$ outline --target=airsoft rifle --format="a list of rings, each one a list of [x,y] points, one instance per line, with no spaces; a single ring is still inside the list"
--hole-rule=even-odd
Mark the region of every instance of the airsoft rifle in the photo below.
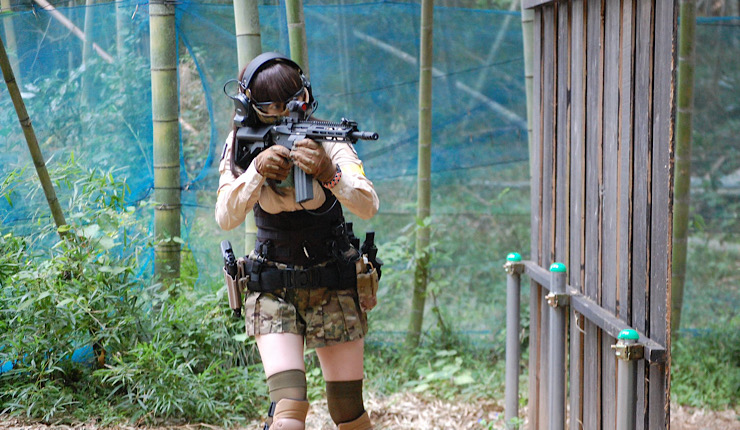
[[[304,102],[293,100],[288,105],[290,116],[282,118],[277,124],[254,127],[241,127],[237,129],[236,138],[235,162],[239,167],[246,169],[259,152],[277,143],[291,150],[294,142],[307,138],[318,142],[325,141],[345,142],[354,144],[359,140],[378,140],[378,133],[359,131],[357,122],[343,118],[340,122],[309,120],[304,119],[306,106]],[[296,202],[301,203],[313,198],[312,178],[295,164],[293,170]]]

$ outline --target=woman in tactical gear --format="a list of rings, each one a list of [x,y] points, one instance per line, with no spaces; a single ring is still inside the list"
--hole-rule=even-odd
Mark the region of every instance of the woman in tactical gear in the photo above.
[[[304,353],[304,347],[315,348],[326,383],[329,413],[340,430],[360,430],[373,428],[362,399],[364,337],[367,332],[366,312],[375,304],[358,295],[357,277],[360,272],[356,247],[351,245],[342,213],[343,206],[362,219],[369,219],[378,211],[379,201],[372,183],[365,177],[361,161],[349,143],[303,139],[293,143],[292,150],[278,144],[251,151],[244,157],[236,158],[237,133],[241,127],[260,129],[289,115],[287,104],[295,100],[308,108],[308,116],[315,105],[310,85],[297,64],[280,54],[266,53],[255,58],[239,75],[240,93],[234,97],[236,109],[234,129],[226,141],[220,164],[220,177],[215,215],[220,228],[231,230],[243,222],[248,212],[253,209],[258,230],[254,251],[241,260],[240,276],[247,286],[245,309],[247,335],[255,336],[266,374],[271,404],[264,429],[303,430],[308,409]],[[296,202],[291,173],[294,165],[312,176],[313,198],[300,203]]]

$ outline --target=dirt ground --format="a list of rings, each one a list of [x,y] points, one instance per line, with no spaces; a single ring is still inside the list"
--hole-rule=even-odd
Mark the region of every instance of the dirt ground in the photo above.
[[[461,429],[482,429],[493,430],[504,429],[503,408],[495,402],[484,401],[473,404],[430,399],[407,393],[403,393],[387,397],[377,397],[370,394],[365,397],[366,406],[377,430],[404,429],[414,430]],[[671,407],[671,430],[740,430],[740,410],[710,411],[684,407]],[[0,430],[100,430],[93,424],[81,424],[73,426],[47,425],[36,423],[25,423],[15,418],[0,415]],[[325,400],[312,403],[307,422],[307,430],[336,430],[327,412]],[[221,430],[217,427],[198,424],[185,425],[187,426],[153,427],[145,429],[132,426],[119,426],[108,430],[187,430],[204,429]],[[242,428],[250,430],[262,430],[261,422],[255,421]],[[526,420],[521,430],[527,430]]]

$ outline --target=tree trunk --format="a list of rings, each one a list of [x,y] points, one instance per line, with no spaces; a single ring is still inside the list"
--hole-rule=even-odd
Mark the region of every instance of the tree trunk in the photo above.
[[[672,273],[671,295],[672,299],[671,322],[671,332],[674,339],[678,334],[680,323],[684,291],[688,241],[688,224],[690,193],[691,155],[691,143],[694,91],[695,39],[696,17],[696,0],[681,0],[680,7],[680,31],[678,67],[678,76],[676,130],[673,236]]]
[[[420,72],[419,97],[419,135],[418,146],[417,225],[416,235],[414,288],[410,321],[406,341],[406,349],[411,350],[418,346],[420,337],[426,300],[430,257],[429,253],[430,231],[428,219],[430,215],[431,185],[431,137],[432,115],[432,77],[433,55],[433,0],[422,0],[421,9]]]
[[[175,22],[175,2],[170,0],[152,0],[149,5],[152,96],[155,221],[155,276],[167,284],[179,278],[180,270],[180,180],[179,115],[177,52]]]
[[[5,49],[4,42],[0,38],[0,68],[4,77],[7,87],[15,108],[17,116],[21,125],[35,168],[43,189],[60,237],[64,236],[64,230],[59,228],[66,224],[66,222],[52,183],[29,116],[16,81]]]
[[[240,72],[251,60],[262,52],[260,24],[258,6],[257,0],[234,0],[234,8],[235,24],[237,44],[238,66]],[[254,217],[254,213],[250,211],[245,218],[245,254],[249,254],[254,246],[256,241],[257,229]]]
[[[288,30],[290,50],[290,55],[291,59],[300,65],[305,76],[308,78],[310,77],[304,15],[302,0],[286,0],[286,15],[288,23]]]

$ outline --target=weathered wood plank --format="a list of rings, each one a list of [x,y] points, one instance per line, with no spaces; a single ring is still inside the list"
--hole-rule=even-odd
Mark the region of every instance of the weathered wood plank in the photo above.
[[[569,259],[568,252],[569,231],[570,187],[569,157],[570,145],[569,139],[570,89],[570,39],[569,19],[570,11],[569,2],[558,2],[556,7],[557,31],[557,55],[555,59],[556,69],[556,130],[556,160],[555,227],[555,261],[567,264]],[[565,376],[567,369],[567,349],[564,348],[563,364],[564,368],[556,370]],[[563,399],[567,399],[567,381],[563,378],[564,385],[559,389],[563,392]],[[564,414],[563,418],[567,420],[567,409],[564,402],[563,409]],[[562,334],[567,341],[567,325],[565,330]]]
[[[573,0],[571,7],[570,64],[571,104],[570,113],[570,168],[571,172],[570,213],[570,256],[569,269],[570,283],[577,292],[583,293],[584,259],[583,250],[585,203],[585,124],[584,120],[585,104],[585,76],[584,47],[586,43],[585,36],[585,0]],[[583,318],[571,308],[570,355],[570,417],[569,426],[570,430],[580,430],[583,422],[583,377],[584,369]]]
[[[557,89],[556,61],[557,39],[555,5],[547,5],[542,7],[543,42],[542,63],[542,145],[543,149],[542,178],[542,219],[541,252],[542,257],[540,264],[544,267],[548,267],[554,260],[554,232],[555,188],[556,184],[555,169],[555,130],[556,112],[555,105],[556,101],[555,96]]]
[[[568,286],[568,290],[572,295],[570,298],[572,309],[594,324],[607,335],[615,338],[621,331],[631,326],[617,317],[610,312],[604,309],[592,300],[585,296],[577,294],[574,289]],[[661,344],[648,337],[645,333],[640,333],[640,343],[644,345],[645,358],[652,363],[661,363],[666,361],[667,357],[667,349]],[[613,339],[610,345],[614,343]]]
[[[555,148],[556,159],[555,168],[556,189],[554,202],[555,208],[555,248],[554,261],[561,262],[567,264],[569,260],[568,256],[570,193],[571,188],[569,166],[569,152],[570,148],[569,135],[570,129],[569,125],[570,105],[569,95],[570,91],[570,48],[569,13],[570,8],[568,2],[559,2],[557,6],[557,54],[555,61],[557,72],[555,76],[556,86],[554,93],[557,93],[555,122],[556,126],[555,133],[556,137]]]
[[[593,429],[597,430],[601,428],[601,392],[600,388],[601,370],[600,362],[601,358],[600,340],[602,331],[594,324],[587,320],[584,323],[584,351],[587,351],[584,360],[584,368],[583,383],[584,387],[583,414],[583,429]]]
[[[541,249],[542,259],[539,263],[544,267],[548,267],[554,260],[555,196],[555,111],[555,96],[557,89],[556,67],[555,63],[557,44],[557,36],[555,4],[549,4],[542,7],[543,42],[542,47],[542,84],[543,88],[542,99],[542,143],[543,147],[542,226]],[[548,400],[549,384],[549,367],[550,363],[549,350],[550,341],[549,334],[550,330],[549,307],[544,300],[540,305],[541,309],[540,364],[540,390],[537,404],[541,429],[544,424],[542,420],[549,421],[549,404]]]
[[[634,173],[633,182],[632,278],[632,325],[639,331],[645,333],[647,328],[647,303],[649,287],[649,268],[650,206],[651,163],[652,119],[652,81],[653,19],[652,0],[635,0],[635,40],[634,119],[633,158]],[[647,394],[647,366],[638,366],[638,380],[643,389],[638,389],[636,411],[643,419],[638,419],[636,430],[647,430],[646,421],[648,407]]]
[[[586,168],[585,199],[586,203],[585,226],[585,278],[586,295],[600,303],[600,293],[597,289],[600,284],[599,262],[600,248],[600,238],[599,223],[601,218],[600,209],[601,134],[603,87],[601,25],[602,19],[600,2],[590,0],[587,4],[586,53],[587,76],[586,83],[586,110],[584,114],[586,126],[585,152],[586,156]]]
[[[570,197],[570,259],[569,266],[570,284],[582,293],[584,265],[584,255],[583,251],[585,207],[585,104],[585,76],[584,47],[586,43],[585,36],[585,0],[573,0],[571,11],[571,73],[570,144],[570,180],[571,184]]]
[[[600,232],[599,228],[601,216],[600,193],[602,107],[603,93],[602,10],[600,1],[587,1],[586,35],[586,110],[585,114],[586,132],[586,194],[585,241],[585,263],[584,283],[585,295],[600,304]],[[601,401],[600,342],[599,329],[589,321],[585,325],[584,350],[589,352],[584,359],[584,409],[583,428],[601,430]]]
[[[569,430],[579,430],[582,428],[583,416],[583,382],[584,349],[583,345],[584,319],[582,315],[578,313],[572,308],[570,308],[570,337],[569,352],[570,356],[569,371],[569,383],[570,395],[569,402],[570,406],[569,417]]]
[[[539,263],[542,258],[540,247],[542,207],[542,166],[543,162],[542,149],[542,117],[541,112],[542,100],[542,12],[537,8],[534,12],[533,31],[533,94],[532,143],[530,151],[531,199],[531,246],[532,260]],[[540,303],[543,297],[542,289],[533,281],[530,287],[530,331],[529,380],[528,394],[530,403],[528,410],[529,420],[533,429],[538,429],[540,420],[536,403],[539,398],[541,376],[540,371],[540,353],[539,349],[541,335],[540,326],[541,322]]]
[[[620,317],[631,324],[631,266],[632,258],[631,245],[633,184],[632,179],[634,174],[632,162],[633,146],[633,133],[634,61],[634,9],[633,0],[622,0],[622,11],[620,49],[620,95],[618,176],[618,218],[617,233],[619,261],[617,275],[617,304]]]
[[[673,134],[675,63],[675,44],[677,9],[674,1],[656,1],[655,6],[655,26],[654,87],[653,99],[654,109],[653,134],[652,208],[650,276],[650,319],[649,336],[657,341],[666,345],[668,350],[670,346],[670,316],[671,254],[672,216],[671,203],[673,180],[673,158],[674,138]],[[668,362],[664,365],[650,366],[649,419],[648,429],[664,429],[669,425]]]
[[[604,309],[616,315],[617,271],[619,260],[617,241],[618,157],[619,92],[619,53],[621,9],[621,0],[604,0],[604,40],[603,44],[604,60],[604,81],[602,145],[603,157],[603,172],[601,189],[603,189],[601,234],[602,238],[601,255],[602,277],[601,283],[602,299],[601,304]],[[612,336],[602,335],[602,429],[613,430],[616,426],[616,360],[611,347],[615,340]]]

